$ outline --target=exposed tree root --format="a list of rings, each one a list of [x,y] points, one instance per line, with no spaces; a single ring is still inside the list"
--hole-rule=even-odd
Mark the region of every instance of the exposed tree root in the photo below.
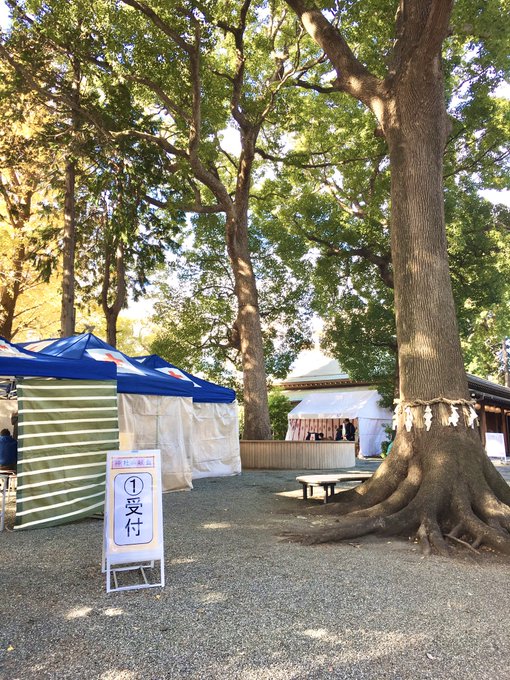
[[[463,545],[469,549],[477,554],[479,554],[479,552],[474,546],[463,540],[451,534],[446,534],[446,537],[459,543]]]
[[[307,544],[314,544],[348,540],[369,534],[382,535],[406,535],[417,538],[425,554],[435,553],[446,556],[452,553],[448,540],[475,552],[482,545],[510,556],[510,488],[499,474],[485,454],[475,432],[459,428],[441,428],[435,436],[418,433],[411,435],[401,432],[395,443],[390,457],[385,460],[371,479],[353,489],[335,494],[331,503],[319,509],[320,514],[339,516],[334,526],[324,526],[305,534],[293,534],[291,538]]]

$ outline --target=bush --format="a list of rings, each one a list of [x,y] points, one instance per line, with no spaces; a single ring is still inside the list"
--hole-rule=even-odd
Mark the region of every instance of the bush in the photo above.
[[[268,393],[269,413],[273,438],[273,439],[280,440],[284,440],[288,427],[288,414],[292,409],[292,404],[288,398],[280,388],[274,388]]]

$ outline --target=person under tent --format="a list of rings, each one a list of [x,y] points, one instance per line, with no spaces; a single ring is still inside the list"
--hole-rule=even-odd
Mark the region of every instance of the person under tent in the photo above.
[[[351,419],[348,418],[344,419],[344,424],[343,426],[345,435],[345,439],[349,441],[354,441],[355,439],[355,435],[356,429],[353,423],[352,424],[350,420]]]
[[[10,431],[6,428],[0,431],[0,472],[3,470],[7,470],[15,473],[17,469],[17,441],[11,435]]]

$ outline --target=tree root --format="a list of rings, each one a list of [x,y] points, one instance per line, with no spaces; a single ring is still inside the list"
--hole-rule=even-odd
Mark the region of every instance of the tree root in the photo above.
[[[452,546],[448,541],[461,545],[478,554],[478,548],[483,545],[510,556],[510,489],[484,453],[480,443],[471,432],[447,432],[435,439],[436,451],[420,451],[420,446],[409,446],[410,436],[404,433],[400,445],[383,463],[371,479],[355,488],[335,494],[331,503],[318,509],[319,514],[339,515],[334,527],[330,524],[305,533],[286,534],[287,538],[309,545],[349,540],[370,534],[379,535],[416,536],[426,556],[433,553],[445,556],[451,555]]]
[[[474,545],[468,543],[468,542],[461,539],[451,534],[446,534],[446,538],[448,538],[463,545],[469,549],[477,554],[481,554],[479,552]]]
[[[422,552],[427,556],[431,554],[433,548],[442,556],[450,556],[450,549],[444,538],[438,523],[434,520],[426,519],[421,524],[417,532],[417,537],[422,548]]]

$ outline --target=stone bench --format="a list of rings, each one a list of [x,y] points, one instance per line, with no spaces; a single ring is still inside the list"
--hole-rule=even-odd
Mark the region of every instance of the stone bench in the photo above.
[[[324,503],[327,503],[329,499],[334,493],[336,484],[349,481],[356,481],[363,482],[370,478],[373,474],[372,472],[353,472],[351,473],[328,474],[320,475],[307,475],[295,477],[297,481],[302,484],[303,490],[303,500],[308,499],[308,491],[310,491],[310,496],[313,496],[313,487],[322,487],[324,490]]]

